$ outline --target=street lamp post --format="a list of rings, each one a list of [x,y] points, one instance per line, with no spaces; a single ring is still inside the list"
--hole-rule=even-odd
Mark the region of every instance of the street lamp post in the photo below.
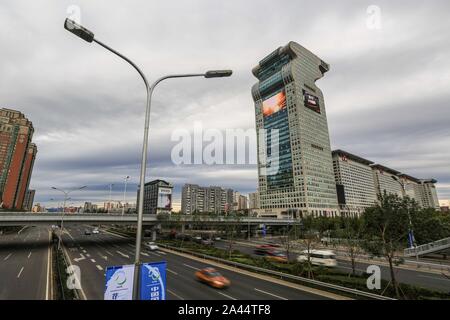
[[[64,194],[63,211],[61,218],[60,237],[59,236],[58,248],[60,248],[61,241],[63,229],[63,224],[65,212],[66,202],[70,199],[68,196],[70,193],[76,191],[81,190],[87,187],[88,186],[84,186],[68,191],[67,191],[54,187],[50,187],[54,190],[56,190],[61,192]]]
[[[412,222],[411,215],[409,211],[409,208],[407,208],[407,210],[409,221],[409,229],[408,238],[410,246],[410,248],[414,248],[416,247],[416,243],[414,235]],[[400,178],[396,176],[391,176],[393,180],[397,181],[400,185],[402,189],[402,192],[403,196],[406,196],[406,193],[405,182],[402,182]],[[418,260],[418,254],[416,249],[416,260]]]
[[[135,271],[133,291],[133,298],[138,301],[139,297],[139,277],[140,255],[142,236],[142,231],[143,209],[144,197],[145,179],[147,159],[148,143],[148,136],[150,119],[151,101],[152,94],[155,87],[164,80],[172,78],[201,77],[207,78],[226,77],[231,76],[232,72],[231,70],[218,70],[208,71],[205,73],[179,74],[164,76],[158,79],[150,86],[143,72],[131,60],[126,57],[95,38],[94,33],[83,27],[72,20],[66,19],[64,25],[65,29],[81,38],[89,43],[94,42],[98,44],[121,58],[130,64],[139,74],[143,80],[146,87],[147,95],[144,130],[143,144],[142,149],[139,191],[138,214],[136,236],[135,267]]]
[[[126,193],[127,187],[127,183],[130,178],[130,176],[127,176],[123,179],[125,180],[124,191],[123,197],[122,212],[122,216],[124,215],[125,209]]]

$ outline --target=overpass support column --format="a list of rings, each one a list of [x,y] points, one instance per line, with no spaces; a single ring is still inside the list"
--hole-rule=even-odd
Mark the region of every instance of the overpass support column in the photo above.
[[[185,226],[184,222],[181,226],[181,233],[184,234],[185,232]]]

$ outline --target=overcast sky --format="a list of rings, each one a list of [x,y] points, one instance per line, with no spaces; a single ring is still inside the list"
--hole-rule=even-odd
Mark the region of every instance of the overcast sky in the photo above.
[[[43,1],[2,0],[0,6],[0,106],[20,110],[33,122],[38,152],[31,183],[37,191],[35,201],[52,205],[63,197],[51,190],[51,186],[71,188],[87,184],[87,189],[72,196],[74,204],[90,201],[100,202],[109,199],[109,184],[114,183],[112,199],[122,199],[123,176],[130,175],[128,199],[134,203],[138,179],[145,107],[145,90],[141,79],[129,65],[98,45],[85,42],[62,29],[65,17],[80,14],[81,23],[95,33],[96,37],[129,57],[142,67],[150,81],[169,73],[200,72],[210,69],[234,69],[233,77],[225,79],[189,79],[171,80],[159,86],[155,92],[150,126],[149,169],[147,179],[161,178],[175,183],[175,202],[180,202],[179,188],[186,182],[230,187],[245,193],[257,190],[256,165],[224,166],[176,166],[169,157],[175,143],[170,139],[174,129],[181,128],[192,131],[196,120],[206,128],[223,130],[231,128],[254,129],[255,125],[251,87],[256,81],[250,71],[261,59],[278,47],[295,40],[330,64],[331,70],[318,83],[324,93],[332,146],[351,152],[419,178],[437,178],[439,199],[450,199],[450,26],[448,1],[261,1],[210,0],[196,1],[129,1],[95,0],[75,1],[51,0]],[[372,24],[377,14],[367,10],[370,5],[379,6],[382,24]]]

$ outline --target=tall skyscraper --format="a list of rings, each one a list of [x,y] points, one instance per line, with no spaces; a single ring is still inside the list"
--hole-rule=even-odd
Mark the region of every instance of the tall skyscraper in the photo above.
[[[0,111],[0,201],[3,207],[1,208],[23,210],[23,204],[29,185],[37,149],[36,145],[31,142],[34,131],[33,125],[21,112],[14,110],[3,108]]]
[[[290,42],[284,47],[280,47],[262,60],[253,70],[253,75],[260,81],[252,87],[252,94],[255,104],[256,129],[259,137],[263,128],[266,134],[263,144],[258,140],[258,168],[261,215],[272,215],[281,216],[293,213],[296,217],[310,214],[317,216],[337,216],[339,212],[332,162],[328,127],[323,95],[315,83],[319,79],[329,70],[329,65],[307,49],[294,42]]]
[[[172,209],[172,201],[173,185],[169,182],[162,180],[158,179],[153,181],[145,183],[144,190],[144,204],[143,213],[147,214],[170,213]],[[139,203],[139,187],[137,193],[137,203]]]

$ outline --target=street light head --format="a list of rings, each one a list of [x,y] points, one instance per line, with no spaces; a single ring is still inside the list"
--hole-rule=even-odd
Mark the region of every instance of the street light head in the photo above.
[[[86,41],[90,43],[94,40],[94,33],[93,33],[87,29],[78,24],[74,21],[68,18],[67,17],[64,24],[64,28],[70,32],[76,35]]]
[[[232,74],[232,70],[210,70],[212,71],[207,71],[204,76],[206,78],[226,77],[230,77]]]
[[[54,187],[50,187],[55,190],[58,188]]]

